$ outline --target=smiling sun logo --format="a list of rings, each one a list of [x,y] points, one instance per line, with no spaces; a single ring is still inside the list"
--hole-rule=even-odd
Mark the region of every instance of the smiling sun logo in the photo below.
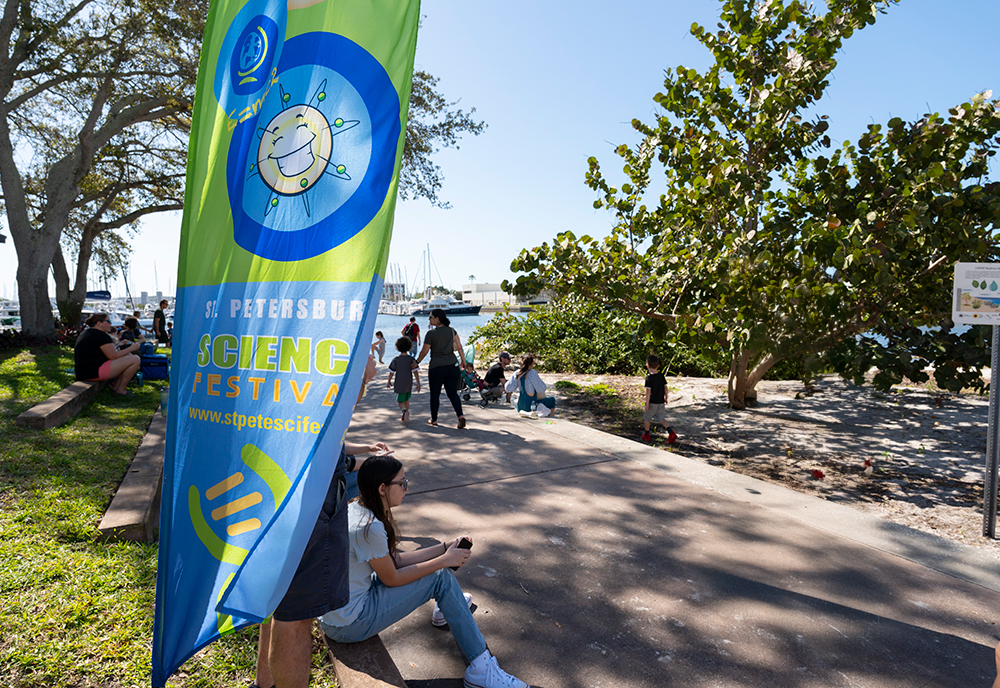
[[[279,197],[300,196],[307,216],[312,216],[308,192],[326,175],[349,182],[351,177],[345,165],[332,162],[335,151],[334,138],[358,125],[360,120],[346,120],[340,117],[329,119],[320,109],[327,97],[326,91],[327,81],[323,80],[307,103],[288,105],[292,97],[279,85],[281,111],[256,132],[260,140],[255,163],[251,163],[249,179],[257,175],[270,191],[263,213],[265,217],[279,205]]]

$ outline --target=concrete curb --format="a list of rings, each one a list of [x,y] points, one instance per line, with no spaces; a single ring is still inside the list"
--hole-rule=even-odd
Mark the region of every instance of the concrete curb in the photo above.
[[[106,539],[145,542],[155,542],[158,535],[159,512],[164,461],[166,420],[158,409],[152,419],[145,435],[126,473],[99,525],[101,536]]]
[[[385,647],[378,635],[358,643],[343,644],[332,641],[329,637],[325,638],[338,683],[341,688],[406,688],[407,685]]]
[[[107,381],[77,381],[21,414],[15,420],[15,424],[40,429],[47,429],[59,426],[73,417],[102,390],[107,386]]]

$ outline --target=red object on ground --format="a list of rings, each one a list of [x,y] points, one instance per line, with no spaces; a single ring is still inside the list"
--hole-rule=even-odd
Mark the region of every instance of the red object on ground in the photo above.
[[[818,480],[824,479],[825,475],[822,470],[816,469],[815,468],[812,472],[813,477]]]

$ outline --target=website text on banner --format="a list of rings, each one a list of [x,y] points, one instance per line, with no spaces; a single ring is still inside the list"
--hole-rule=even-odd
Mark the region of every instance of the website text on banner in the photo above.
[[[151,680],[157,687],[199,649],[227,632],[267,619],[282,598],[323,504],[360,386],[387,261],[411,83],[419,9],[417,0],[213,0],[207,23],[192,124],[178,282],[170,407],[190,411],[170,414],[168,421]]]

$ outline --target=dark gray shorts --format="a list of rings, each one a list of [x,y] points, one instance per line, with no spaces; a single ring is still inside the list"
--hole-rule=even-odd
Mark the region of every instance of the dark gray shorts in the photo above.
[[[343,475],[335,475],[332,481],[312,534],[286,594],[274,612],[273,618],[279,621],[288,622],[314,618],[346,605],[349,600],[349,582],[348,571],[349,553],[347,507],[345,479]]]

